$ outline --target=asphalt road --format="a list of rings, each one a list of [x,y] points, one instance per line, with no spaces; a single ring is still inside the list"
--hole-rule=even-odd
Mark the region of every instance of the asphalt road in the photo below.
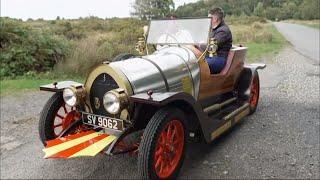
[[[297,51],[306,56],[314,61],[314,63],[318,63],[319,65],[319,55],[320,57],[319,48],[320,34],[318,29],[313,28],[301,25],[281,22],[275,22],[274,24],[276,27],[285,37],[294,47]]]
[[[243,121],[223,136],[211,144],[190,144],[185,162],[180,174],[180,179],[237,178],[320,178],[319,169],[319,129],[320,125],[319,78],[319,66],[314,64],[310,60],[290,47],[283,50],[273,59],[264,59],[268,64],[267,69],[260,71],[261,83],[261,95],[257,112]],[[42,146],[38,137],[37,125],[39,114],[45,102],[51,94],[44,92],[25,92],[23,93],[1,97],[1,122],[1,179],[12,178],[67,178],[78,179],[97,178],[104,179],[108,178],[115,179],[122,178],[126,179],[137,178],[137,156],[121,155],[112,157],[101,155],[90,158],[79,158],[67,160],[61,159],[43,159]]]

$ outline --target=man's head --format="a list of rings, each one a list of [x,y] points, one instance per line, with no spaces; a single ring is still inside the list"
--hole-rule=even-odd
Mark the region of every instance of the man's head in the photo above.
[[[209,11],[208,16],[209,17],[211,17],[211,23],[213,28],[217,27],[223,20],[224,16],[224,12],[223,12],[222,8],[218,7],[219,8],[214,8]]]

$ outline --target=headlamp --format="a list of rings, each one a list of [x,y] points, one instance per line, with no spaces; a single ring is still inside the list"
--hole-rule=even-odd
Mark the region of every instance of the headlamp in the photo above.
[[[79,104],[81,100],[85,97],[85,92],[83,87],[82,86],[74,87],[76,86],[71,86],[69,87],[64,89],[63,92],[63,98],[65,103],[69,106],[73,107]]]
[[[68,88],[67,88],[63,90],[63,97],[64,101],[67,105],[72,107],[76,105],[77,101],[76,91],[75,93],[74,89]]]
[[[127,96],[123,89],[119,89],[121,88],[113,90],[112,90],[106,93],[103,98],[103,103],[104,107],[108,113],[113,114],[118,114],[124,107],[127,103],[128,101]]]

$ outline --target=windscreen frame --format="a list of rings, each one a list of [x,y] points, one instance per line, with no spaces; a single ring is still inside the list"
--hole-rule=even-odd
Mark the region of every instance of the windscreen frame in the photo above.
[[[146,42],[147,44],[156,45],[190,45],[207,44],[208,42],[210,37],[211,27],[212,29],[211,22],[211,18],[207,17],[190,17],[192,18],[188,18],[170,19],[160,19],[152,20],[149,22],[149,26],[148,31],[146,37]],[[196,19],[202,20],[204,19],[208,21],[208,25],[207,36],[204,41],[205,42],[190,42],[186,43],[176,42],[171,43],[165,42],[167,43],[151,42],[149,40],[151,23],[153,22],[160,21],[171,21],[188,20],[198,20]]]

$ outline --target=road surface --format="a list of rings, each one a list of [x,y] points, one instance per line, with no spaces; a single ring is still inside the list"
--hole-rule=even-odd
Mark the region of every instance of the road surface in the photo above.
[[[184,164],[179,177],[183,179],[238,178],[244,179],[279,178],[297,178],[301,179],[310,178],[319,179],[319,129],[320,125],[319,88],[319,66],[311,63],[309,59],[289,47],[281,51],[272,61],[265,70],[260,71],[261,82],[262,86],[258,108],[255,114],[246,118],[229,132],[211,144],[207,145],[198,143],[190,145]],[[37,126],[39,114],[46,100],[50,97],[51,93],[43,92],[25,92],[1,97],[1,179],[14,178],[30,178],[34,179],[45,178],[63,178],[82,179],[95,178],[104,179],[108,178],[115,179],[121,178],[126,179],[138,178],[137,169],[137,156],[122,155],[110,157],[101,155],[89,158],[79,158],[67,160],[61,159],[53,159],[45,160],[38,134]]]
[[[282,33],[287,40],[291,43],[298,52],[306,56],[314,61],[314,63],[320,64],[319,63],[319,55],[320,57],[319,48],[319,43],[320,39],[319,30],[317,29],[301,25],[288,23],[280,22],[275,22],[274,24],[278,30],[278,31]]]

